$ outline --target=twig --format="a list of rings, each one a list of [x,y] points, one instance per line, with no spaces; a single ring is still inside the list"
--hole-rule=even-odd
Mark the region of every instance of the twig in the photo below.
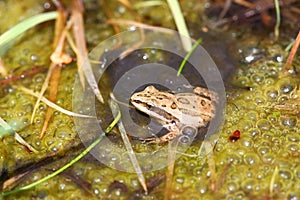
[[[32,67],[32,68],[21,73],[16,75],[9,75],[4,78],[5,79],[0,79],[0,86],[3,85],[5,85],[11,83],[11,82],[19,80],[24,78],[30,76],[34,75],[40,72],[46,71],[47,69],[48,68],[40,67],[34,67],[36,66]]]
[[[57,65],[54,66],[53,72],[50,79],[49,86],[49,99],[51,102],[55,102],[57,97],[58,89],[59,82],[61,74],[61,67]],[[48,107],[46,113],[44,122],[41,133],[40,134],[40,139],[42,139],[43,138],[49,123],[54,111],[53,108],[49,107]]]
[[[244,0],[234,0],[234,2],[247,8],[254,9],[255,9],[255,5],[254,4]]]
[[[0,73],[2,76],[6,76],[7,75],[7,71],[1,58],[0,56]]]
[[[96,82],[88,57],[85,38],[84,28],[83,15],[83,6],[81,1],[79,0],[74,0],[71,6],[72,11],[71,9],[72,15],[70,21],[74,22],[73,27],[73,32],[77,49],[77,63],[78,71],[81,83],[84,89],[85,87],[85,81],[84,74],[87,79],[87,81],[92,89],[98,100],[102,103],[104,103],[104,101],[98,86],[97,80]]]
[[[300,32],[299,30],[297,37],[293,46],[291,50],[288,58],[286,63],[284,67],[287,72],[289,70],[293,60],[297,51],[299,47],[300,41]]]
[[[59,79],[60,79],[61,69],[60,65],[70,63],[72,60],[72,58],[63,52],[66,38],[66,32],[69,28],[68,26],[64,27],[64,25],[66,22],[66,17],[67,13],[60,3],[59,1],[55,1],[58,8],[58,15],[55,26],[55,36],[53,44],[55,49],[52,54],[50,58],[52,62],[48,73],[45,81],[41,90],[40,95],[36,103],[35,108],[31,121],[33,121],[33,117],[36,111],[37,106],[41,98],[49,85],[50,85],[49,95],[50,97],[50,101],[55,102],[57,96]],[[53,113],[53,110],[50,106],[47,110],[44,123],[40,134],[40,138],[43,138]]]
[[[52,73],[53,69],[54,71],[55,65],[54,63],[51,63],[48,70],[45,80],[43,84],[40,92],[39,93],[39,97],[38,95],[37,100],[33,109],[33,111],[31,117],[30,123],[33,123],[34,118],[40,102],[45,92],[48,87],[49,81],[51,77]]]

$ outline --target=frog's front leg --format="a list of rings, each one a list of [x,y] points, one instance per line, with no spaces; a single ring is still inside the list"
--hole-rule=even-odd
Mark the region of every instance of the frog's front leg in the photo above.
[[[161,143],[173,140],[178,135],[180,131],[178,127],[174,125],[165,125],[165,129],[166,127],[169,131],[169,132],[161,137],[158,137],[146,138],[144,141],[148,143]]]

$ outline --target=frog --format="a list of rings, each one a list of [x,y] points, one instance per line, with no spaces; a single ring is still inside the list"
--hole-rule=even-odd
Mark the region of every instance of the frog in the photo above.
[[[174,93],[157,89],[154,85],[149,85],[142,91],[133,93],[129,100],[134,107],[134,108],[154,119],[168,131],[166,134],[160,137],[154,137],[146,138],[146,141],[150,143],[161,143],[173,140],[175,138],[181,134],[184,127],[191,127],[197,130],[202,127],[206,127],[208,123],[212,120],[216,114],[216,105],[218,102],[218,96],[216,92],[210,91],[207,89],[199,86],[193,88],[193,92],[189,93]]]

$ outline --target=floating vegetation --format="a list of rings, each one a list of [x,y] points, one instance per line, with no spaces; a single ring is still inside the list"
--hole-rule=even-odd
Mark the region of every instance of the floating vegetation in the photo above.
[[[150,171],[135,161],[134,156],[137,152],[154,151],[162,146],[149,145],[141,142],[112,128],[115,124],[109,126],[110,133],[105,135],[114,143],[98,154],[109,156],[112,164],[123,155],[115,155],[115,147],[124,147],[123,136],[131,157],[131,164],[135,165],[135,173],[126,173],[104,165],[87,153],[102,140],[104,132],[97,138],[93,138],[88,135],[84,139],[93,144],[85,149],[77,135],[73,116],[89,119],[84,113],[91,108],[84,107],[77,113],[72,112],[72,99],[75,78],[79,76],[77,67],[95,45],[113,35],[115,30],[109,24],[114,24],[121,31],[138,27],[168,32],[166,27],[176,29],[173,19],[169,12],[164,12],[167,5],[165,1],[121,2],[102,0],[109,12],[105,13],[99,1],[80,1],[84,7],[63,2],[64,10],[56,6],[57,11],[35,15],[44,19],[40,21],[35,19],[33,24],[10,35],[11,39],[0,37],[1,45],[8,54],[2,58],[0,84],[1,89],[0,108],[1,140],[0,156],[1,198],[10,199],[65,199],[69,198],[114,199],[289,199],[299,199],[300,175],[300,101],[299,55],[297,51],[299,47],[299,2],[294,0],[278,1],[280,8],[280,33],[276,42],[273,36],[273,28],[279,23],[278,14],[276,19],[275,1],[206,1],[205,5],[196,0],[180,1],[181,14],[188,25],[190,34],[194,37],[201,37],[203,43],[215,59],[223,58],[219,65],[220,72],[227,67],[228,60],[235,59],[234,65],[236,69],[231,68],[223,74],[223,78],[231,77],[228,83],[226,113],[217,143],[207,144],[211,150],[208,155],[199,153],[202,142],[197,138],[185,152],[176,151],[176,145],[170,144],[169,160],[179,157],[167,167],[156,171]],[[41,24],[41,22],[57,19],[59,14],[64,16],[64,12],[68,12],[69,20],[75,20],[73,30],[66,20],[61,27],[58,39],[54,39],[55,26],[51,23]],[[151,50],[132,55],[129,65],[138,60],[151,61],[155,57],[163,63],[165,58],[159,52]],[[101,104],[97,110],[103,118],[97,119],[100,126],[107,127],[113,118],[108,104]],[[104,78],[104,84],[99,86],[102,90],[104,99],[109,98],[111,82],[119,72],[113,72]],[[54,90],[57,96],[50,101],[52,94],[49,87],[52,70],[59,70],[59,79]],[[54,107],[47,129],[47,133],[41,141],[40,135],[47,113],[47,107]],[[61,53],[70,61],[62,65],[50,64],[51,51],[59,54],[52,54],[55,61]],[[1,13],[23,19],[22,13],[12,12],[4,7],[10,2],[2,2],[0,6]],[[9,44],[16,39],[21,32],[25,35],[8,51]],[[20,1],[24,9],[28,9],[29,1]],[[40,100],[35,109],[37,113],[32,117],[37,96]],[[93,131],[90,124],[86,124],[86,132]],[[55,8],[54,4],[46,4],[40,6]],[[38,24],[39,28],[23,32]],[[75,26],[82,30],[75,35]],[[22,171],[29,166],[35,170]],[[44,159],[48,165],[40,165]],[[157,163],[154,159],[149,168]],[[106,51],[103,56],[104,60],[108,55]],[[44,74],[44,69],[48,69],[48,74]],[[58,44],[52,49],[53,42]],[[100,63],[100,59],[91,61]],[[66,160],[73,160],[65,165]],[[13,70],[18,67],[22,70]],[[287,51],[291,49],[289,56]]]

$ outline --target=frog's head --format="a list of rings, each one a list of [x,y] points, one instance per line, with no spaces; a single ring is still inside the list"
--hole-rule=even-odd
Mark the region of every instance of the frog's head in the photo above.
[[[181,113],[178,108],[177,102],[175,97],[174,94],[173,94],[166,92],[157,90],[154,86],[147,86],[143,91],[135,93],[131,96],[131,102],[135,108],[146,114],[150,116],[168,123],[170,123],[173,121],[178,121],[177,119],[181,118]]]

